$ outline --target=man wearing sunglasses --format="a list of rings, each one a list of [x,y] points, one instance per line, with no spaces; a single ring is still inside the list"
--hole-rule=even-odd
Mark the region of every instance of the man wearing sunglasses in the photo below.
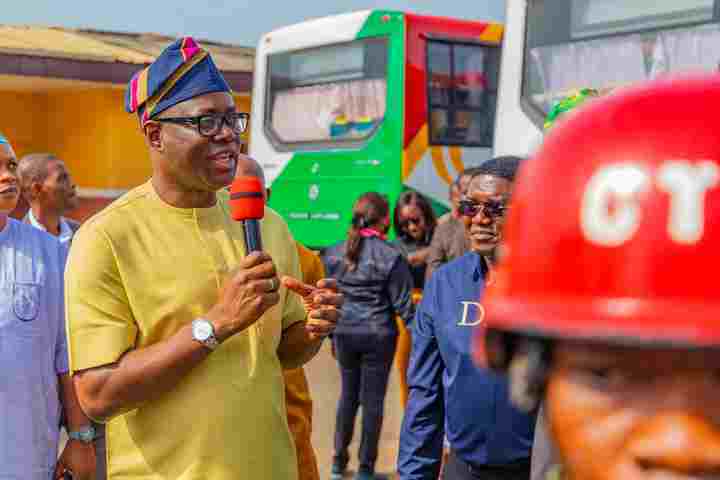
[[[301,274],[297,250],[285,222],[269,208],[260,224],[265,251],[246,254],[242,228],[229,214],[228,195],[217,194],[234,180],[242,135],[247,126],[248,115],[237,111],[227,83],[208,54],[188,36],[167,47],[154,63],[134,76],[127,88],[126,109],[139,117],[153,167],[152,179],[131,191],[84,224],[73,240],[66,277],[70,367],[81,407],[91,417],[106,423],[108,479],[266,479],[297,480],[296,451],[287,425],[282,368],[297,368],[314,356],[338,320],[341,300],[332,281],[323,280],[312,286],[300,282]]]
[[[450,446],[450,455],[444,470],[444,478],[448,480],[481,479],[528,480],[530,471],[530,458],[535,415],[522,413],[510,404],[507,381],[490,372],[477,370],[471,354],[473,328],[483,323],[484,311],[481,300],[486,284],[492,281],[491,273],[504,222],[516,172],[521,160],[516,157],[498,157],[482,164],[474,170],[459,206],[471,252],[440,267],[427,284],[412,327],[413,346],[408,372],[409,398],[401,432],[398,465],[401,480],[437,480],[440,469],[444,434]]]
[[[451,186],[450,193],[451,210],[438,221],[438,226],[433,235],[428,254],[426,274],[426,282],[435,270],[442,265],[463,255],[470,249],[464,230],[459,211],[459,202],[466,193],[469,180],[473,175],[474,168],[470,168],[461,172]]]

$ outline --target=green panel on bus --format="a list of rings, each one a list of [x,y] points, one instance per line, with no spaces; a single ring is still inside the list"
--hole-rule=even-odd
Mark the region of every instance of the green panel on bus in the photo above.
[[[364,144],[344,147],[341,143],[337,148],[299,151],[294,153],[285,168],[273,182],[270,206],[285,218],[295,238],[303,244],[317,248],[328,246],[343,239],[350,224],[352,204],[362,194],[369,191],[376,191],[386,195],[393,205],[402,191],[401,167],[402,150],[404,63],[404,17],[401,13],[385,11],[373,11],[358,34],[356,39],[383,37],[387,38],[387,70],[385,112],[383,119]]]

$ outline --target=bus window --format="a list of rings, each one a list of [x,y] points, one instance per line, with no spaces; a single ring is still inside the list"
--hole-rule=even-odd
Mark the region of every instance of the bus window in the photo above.
[[[499,57],[499,48],[476,44],[460,43],[442,40],[427,40],[428,90],[430,141],[431,145],[457,145],[491,147],[496,103]]]
[[[720,65],[720,26],[717,22],[715,0],[634,0],[530,0],[528,4],[523,97],[537,114],[532,116],[539,124],[554,102],[580,88],[591,87],[604,93],[618,87],[654,78],[667,73],[718,69]]]
[[[571,32],[573,38],[579,38],[601,34],[609,34],[649,28],[655,28],[682,23],[711,20],[713,16],[714,0],[662,0],[640,1],[614,0],[571,0],[572,23]]]
[[[347,43],[271,55],[268,59],[268,97],[265,122],[269,135],[280,150],[332,147],[360,142],[368,139],[381,123],[385,114],[387,90],[387,38],[369,38]]]

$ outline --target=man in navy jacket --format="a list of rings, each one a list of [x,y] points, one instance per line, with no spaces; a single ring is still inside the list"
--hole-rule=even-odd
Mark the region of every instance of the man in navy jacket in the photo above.
[[[528,480],[535,415],[525,415],[510,404],[507,381],[488,370],[479,370],[472,361],[471,350],[473,329],[483,323],[484,310],[480,302],[485,286],[491,281],[492,264],[520,158],[500,157],[483,163],[474,173],[460,208],[471,248],[470,252],[438,269],[427,284],[412,327],[413,347],[408,372],[409,398],[401,432],[398,467],[401,480],[435,480],[439,476],[444,435],[450,446],[450,453],[444,473],[445,480],[478,479]]]

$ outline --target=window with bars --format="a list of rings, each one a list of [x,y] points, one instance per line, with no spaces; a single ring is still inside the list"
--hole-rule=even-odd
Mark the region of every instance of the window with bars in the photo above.
[[[496,109],[500,53],[500,47],[481,44],[432,39],[427,41],[427,82],[430,141],[431,145],[449,145],[491,147],[492,142]]]

